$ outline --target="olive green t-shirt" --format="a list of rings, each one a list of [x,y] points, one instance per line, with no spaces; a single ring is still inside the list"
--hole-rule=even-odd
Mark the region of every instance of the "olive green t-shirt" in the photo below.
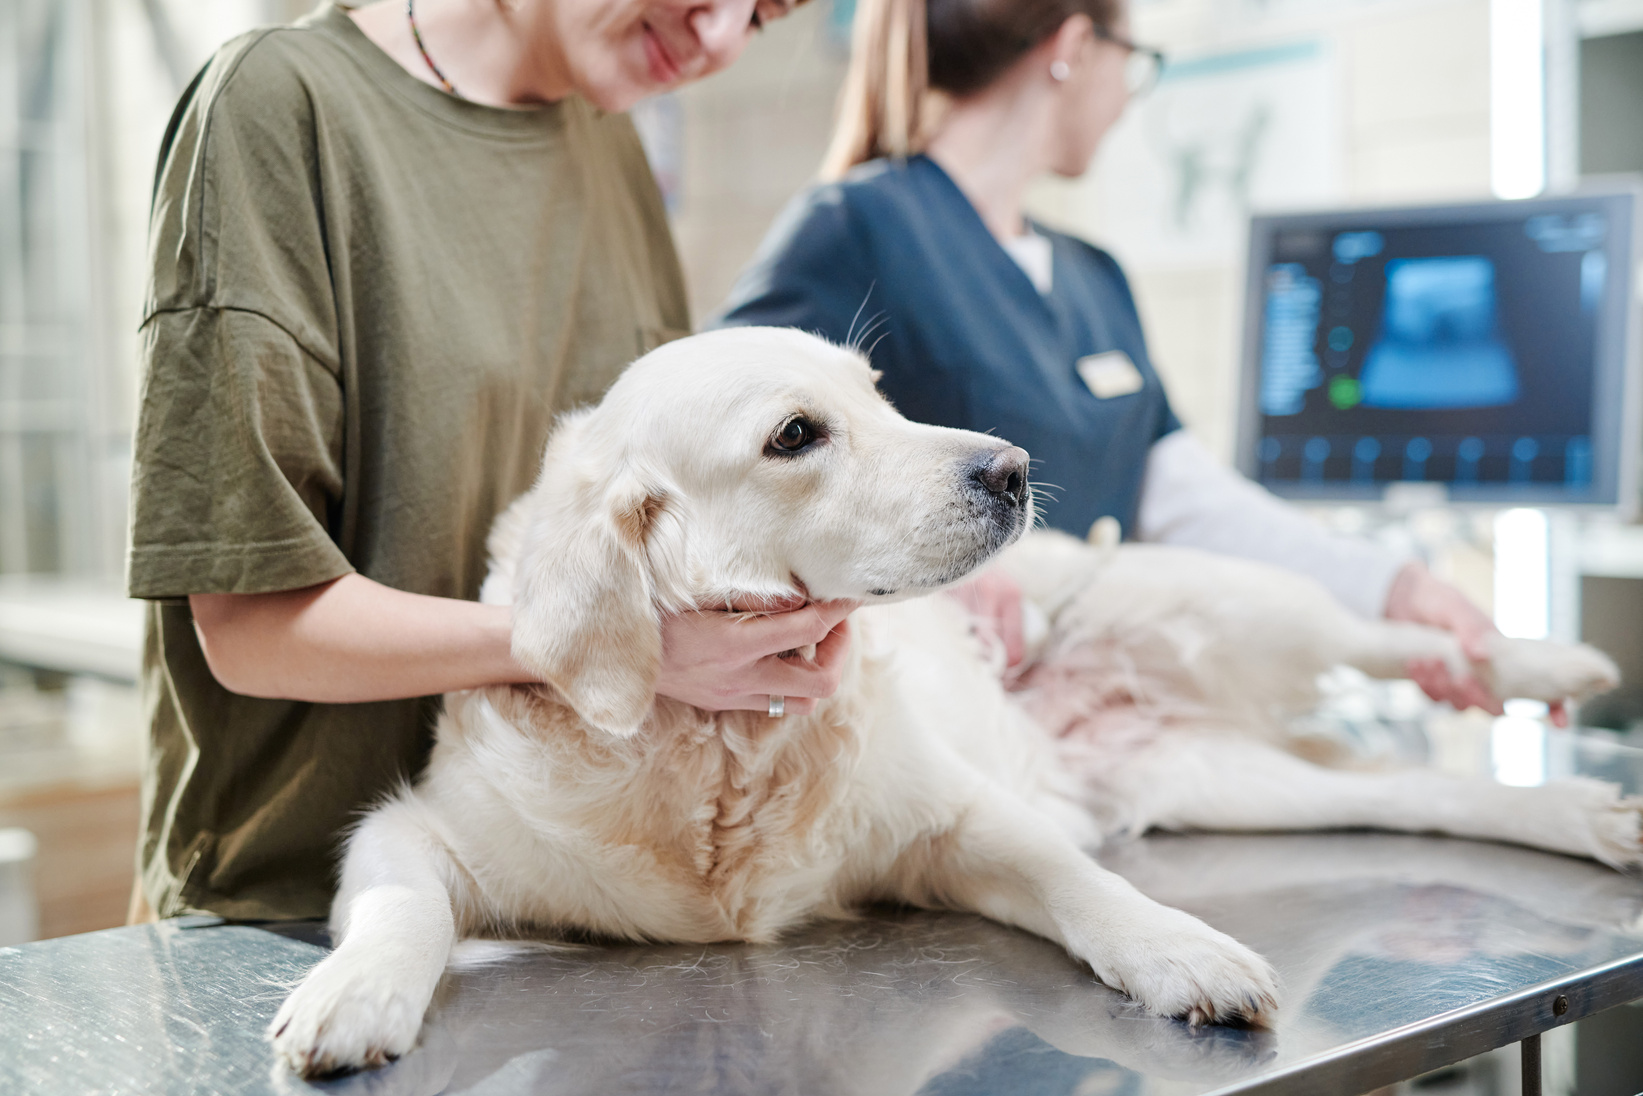
[[[150,600],[142,680],[152,742],[145,775],[140,870],[145,895],[161,917],[194,910],[245,919],[325,916],[330,903],[341,836],[359,812],[419,770],[428,753],[438,698],[335,705],[248,698],[228,692],[211,677],[195,635],[186,594],[291,590],[357,572],[402,591],[474,599],[486,569],[484,542],[493,517],[532,482],[555,414],[599,397],[626,362],[689,326],[682,281],[659,195],[630,122],[573,98],[540,109],[508,110],[470,104],[417,81],[371,43],[340,8],[325,6],[296,26],[254,31],[224,46],[183,99],[163,146],[151,225],[152,279],[142,331],[145,360],[133,478],[129,594]]]

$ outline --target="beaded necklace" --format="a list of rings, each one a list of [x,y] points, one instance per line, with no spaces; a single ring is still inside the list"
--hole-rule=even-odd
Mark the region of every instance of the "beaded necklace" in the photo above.
[[[430,56],[424,44],[414,16],[414,0],[407,0],[407,16],[411,32],[421,55],[429,69],[439,82],[445,92],[459,98],[463,97],[441,71]]]

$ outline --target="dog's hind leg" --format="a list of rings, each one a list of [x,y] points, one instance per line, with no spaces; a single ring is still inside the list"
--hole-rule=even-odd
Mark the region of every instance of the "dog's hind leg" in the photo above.
[[[421,822],[414,803],[402,797],[368,814],[350,840],[331,922],[336,949],[313,969],[280,1008],[269,1029],[277,1054],[295,1070],[307,1077],[384,1064],[413,1048],[424,1016],[455,940],[448,854]]]
[[[1177,731],[1166,734],[1101,776],[1102,806],[1116,812],[1128,830],[1288,831],[1363,828],[1496,840],[1599,860],[1618,868],[1643,862],[1643,800],[1623,798],[1615,786],[1587,779],[1560,780],[1540,787],[1508,787],[1484,778],[1466,779],[1419,769],[1374,773],[1328,770],[1258,741]]]
[[[1256,1021],[1276,1004],[1276,978],[1267,963],[1244,945],[1184,912],[1155,903],[1117,875],[1100,867],[1036,812],[1001,793],[983,792],[953,830],[912,851],[895,875],[906,882],[901,898],[918,905],[966,909],[1062,943],[1074,957],[1088,963],[1103,983],[1124,991],[1155,1013],[1200,1022]]]
[[[1588,645],[1490,636],[1488,660],[1470,665],[1455,638],[1442,630],[1407,623],[1353,619],[1341,632],[1342,660],[1377,678],[1407,677],[1407,664],[1414,659],[1443,660],[1456,678],[1475,671],[1497,697],[1526,698],[1552,702],[1583,699],[1619,685],[1620,676],[1611,658]]]

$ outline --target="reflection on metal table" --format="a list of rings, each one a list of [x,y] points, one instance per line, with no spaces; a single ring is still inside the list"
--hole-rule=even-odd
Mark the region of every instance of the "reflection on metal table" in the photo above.
[[[1199,915],[1269,957],[1283,980],[1284,1000],[1271,1030],[1200,1028],[1145,1016],[1123,996],[1099,985],[1052,943],[966,915],[878,910],[854,922],[820,924],[777,946],[566,946],[513,954],[448,974],[414,1053],[384,1069],[309,1085],[275,1063],[262,1033],[287,989],[324,953],[318,926],[253,927],[190,919],[53,940],[0,951],[0,1091],[23,1092],[648,1093],[962,1094],[1361,1093],[1525,1038],[1643,995],[1643,882],[1588,862],[1495,844],[1397,835],[1342,834],[1161,836],[1111,846],[1100,858],[1151,896]],[[1583,741],[1573,765],[1636,786],[1643,752]]]

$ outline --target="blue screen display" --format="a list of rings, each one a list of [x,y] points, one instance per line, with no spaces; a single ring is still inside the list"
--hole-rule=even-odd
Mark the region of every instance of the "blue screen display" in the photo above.
[[[1603,213],[1588,211],[1368,230],[1278,229],[1264,274],[1259,353],[1257,478],[1277,486],[1435,481],[1451,484],[1558,484],[1578,489],[1592,482],[1593,387],[1600,307],[1604,299],[1609,226]]]

